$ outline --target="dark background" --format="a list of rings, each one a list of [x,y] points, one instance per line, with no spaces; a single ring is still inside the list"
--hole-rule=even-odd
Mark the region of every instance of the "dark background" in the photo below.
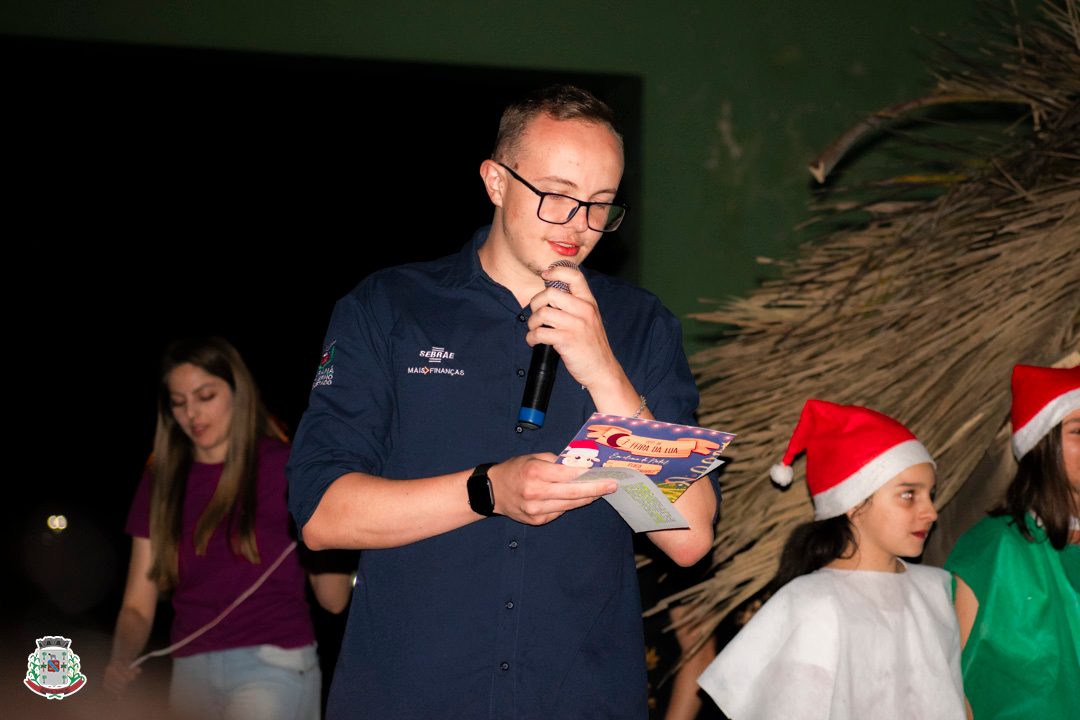
[[[159,354],[171,339],[190,334],[223,334],[246,358],[271,410],[292,430],[303,412],[333,303],[375,268],[455,253],[492,214],[478,174],[479,162],[490,154],[502,106],[525,92],[552,82],[581,83],[612,104],[622,122],[631,161],[640,142],[641,81],[631,77],[514,71],[209,50],[0,37],[0,60],[11,72],[5,112],[9,126],[5,294],[9,326],[7,367],[14,398],[8,420],[9,482],[17,498],[8,515],[13,538],[2,546],[9,590],[3,593],[4,666],[33,650],[35,637],[56,633],[72,638],[89,680],[85,693],[98,692],[113,623],[121,600],[130,542],[122,526],[153,437]],[[633,217],[590,258],[589,266],[636,279],[637,231]],[[319,613],[320,641],[326,655],[334,653],[341,621]],[[160,605],[151,648],[167,645],[168,605]],[[641,178],[629,166],[623,186],[626,200],[635,206]],[[45,527],[48,515],[65,515],[69,529],[56,534]],[[12,686],[26,670],[14,664]]]

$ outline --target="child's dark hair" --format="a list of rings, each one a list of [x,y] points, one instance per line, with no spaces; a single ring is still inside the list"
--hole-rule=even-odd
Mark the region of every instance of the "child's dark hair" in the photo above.
[[[1023,536],[1029,541],[1034,540],[1027,523],[1032,521],[1027,513],[1032,512],[1039,518],[1052,546],[1059,551],[1064,549],[1068,541],[1070,517],[1074,511],[1068,477],[1064,465],[1062,445],[1062,423],[1059,423],[1020,459],[1016,475],[1007,490],[1004,503],[989,513],[994,516],[1010,516]]]
[[[854,532],[847,514],[842,514],[833,518],[805,523],[795,528],[784,545],[777,572],[766,588],[771,592],[775,592],[795,578],[816,571],[855,548]]]

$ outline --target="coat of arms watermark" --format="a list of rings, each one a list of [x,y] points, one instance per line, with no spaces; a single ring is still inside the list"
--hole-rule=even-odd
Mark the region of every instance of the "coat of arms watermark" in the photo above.
[[[80,659],[71,649],[71,639],[57,636],[36,639],[37,649],[28,656],[28,669],[24,683],[32,692],[48,699],[63,699],[82,689],[86,683],[86,677],[80,673]]]

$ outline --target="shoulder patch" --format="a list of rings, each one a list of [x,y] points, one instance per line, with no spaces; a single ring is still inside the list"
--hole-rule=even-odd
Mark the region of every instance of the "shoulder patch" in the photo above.
[[[336,340],[331,340],[324,349],[312,386],[313,389],[321,385],[329,386],[332,385],[334,374],[334,359],[336,348]]]

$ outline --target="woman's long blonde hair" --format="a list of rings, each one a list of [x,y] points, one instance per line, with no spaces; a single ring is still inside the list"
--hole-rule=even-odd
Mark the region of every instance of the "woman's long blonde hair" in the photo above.
[[[180,339],[167,348],[162,359],[158,400],[157,422],[149,471],[153,480],[150,507],[150,534],[152,553],[150,576],[164,593],[174,589],[178,581],[178,555],[187,478],[193,461],[193,445],[173,416],[168,377],[174,369],[185,364],[191,364],[226,382],[233,391],[233,405],[226,458],[221,478],[208,505],[196,524],[194,539],[196,554],[203,555],[213,534],[225,519],[225,531],[234,552],[255,564],[260,562],[255,533],[257,485],[258,444],[268,428],[267,416],[251,374],[237,350],[222,337]]]

